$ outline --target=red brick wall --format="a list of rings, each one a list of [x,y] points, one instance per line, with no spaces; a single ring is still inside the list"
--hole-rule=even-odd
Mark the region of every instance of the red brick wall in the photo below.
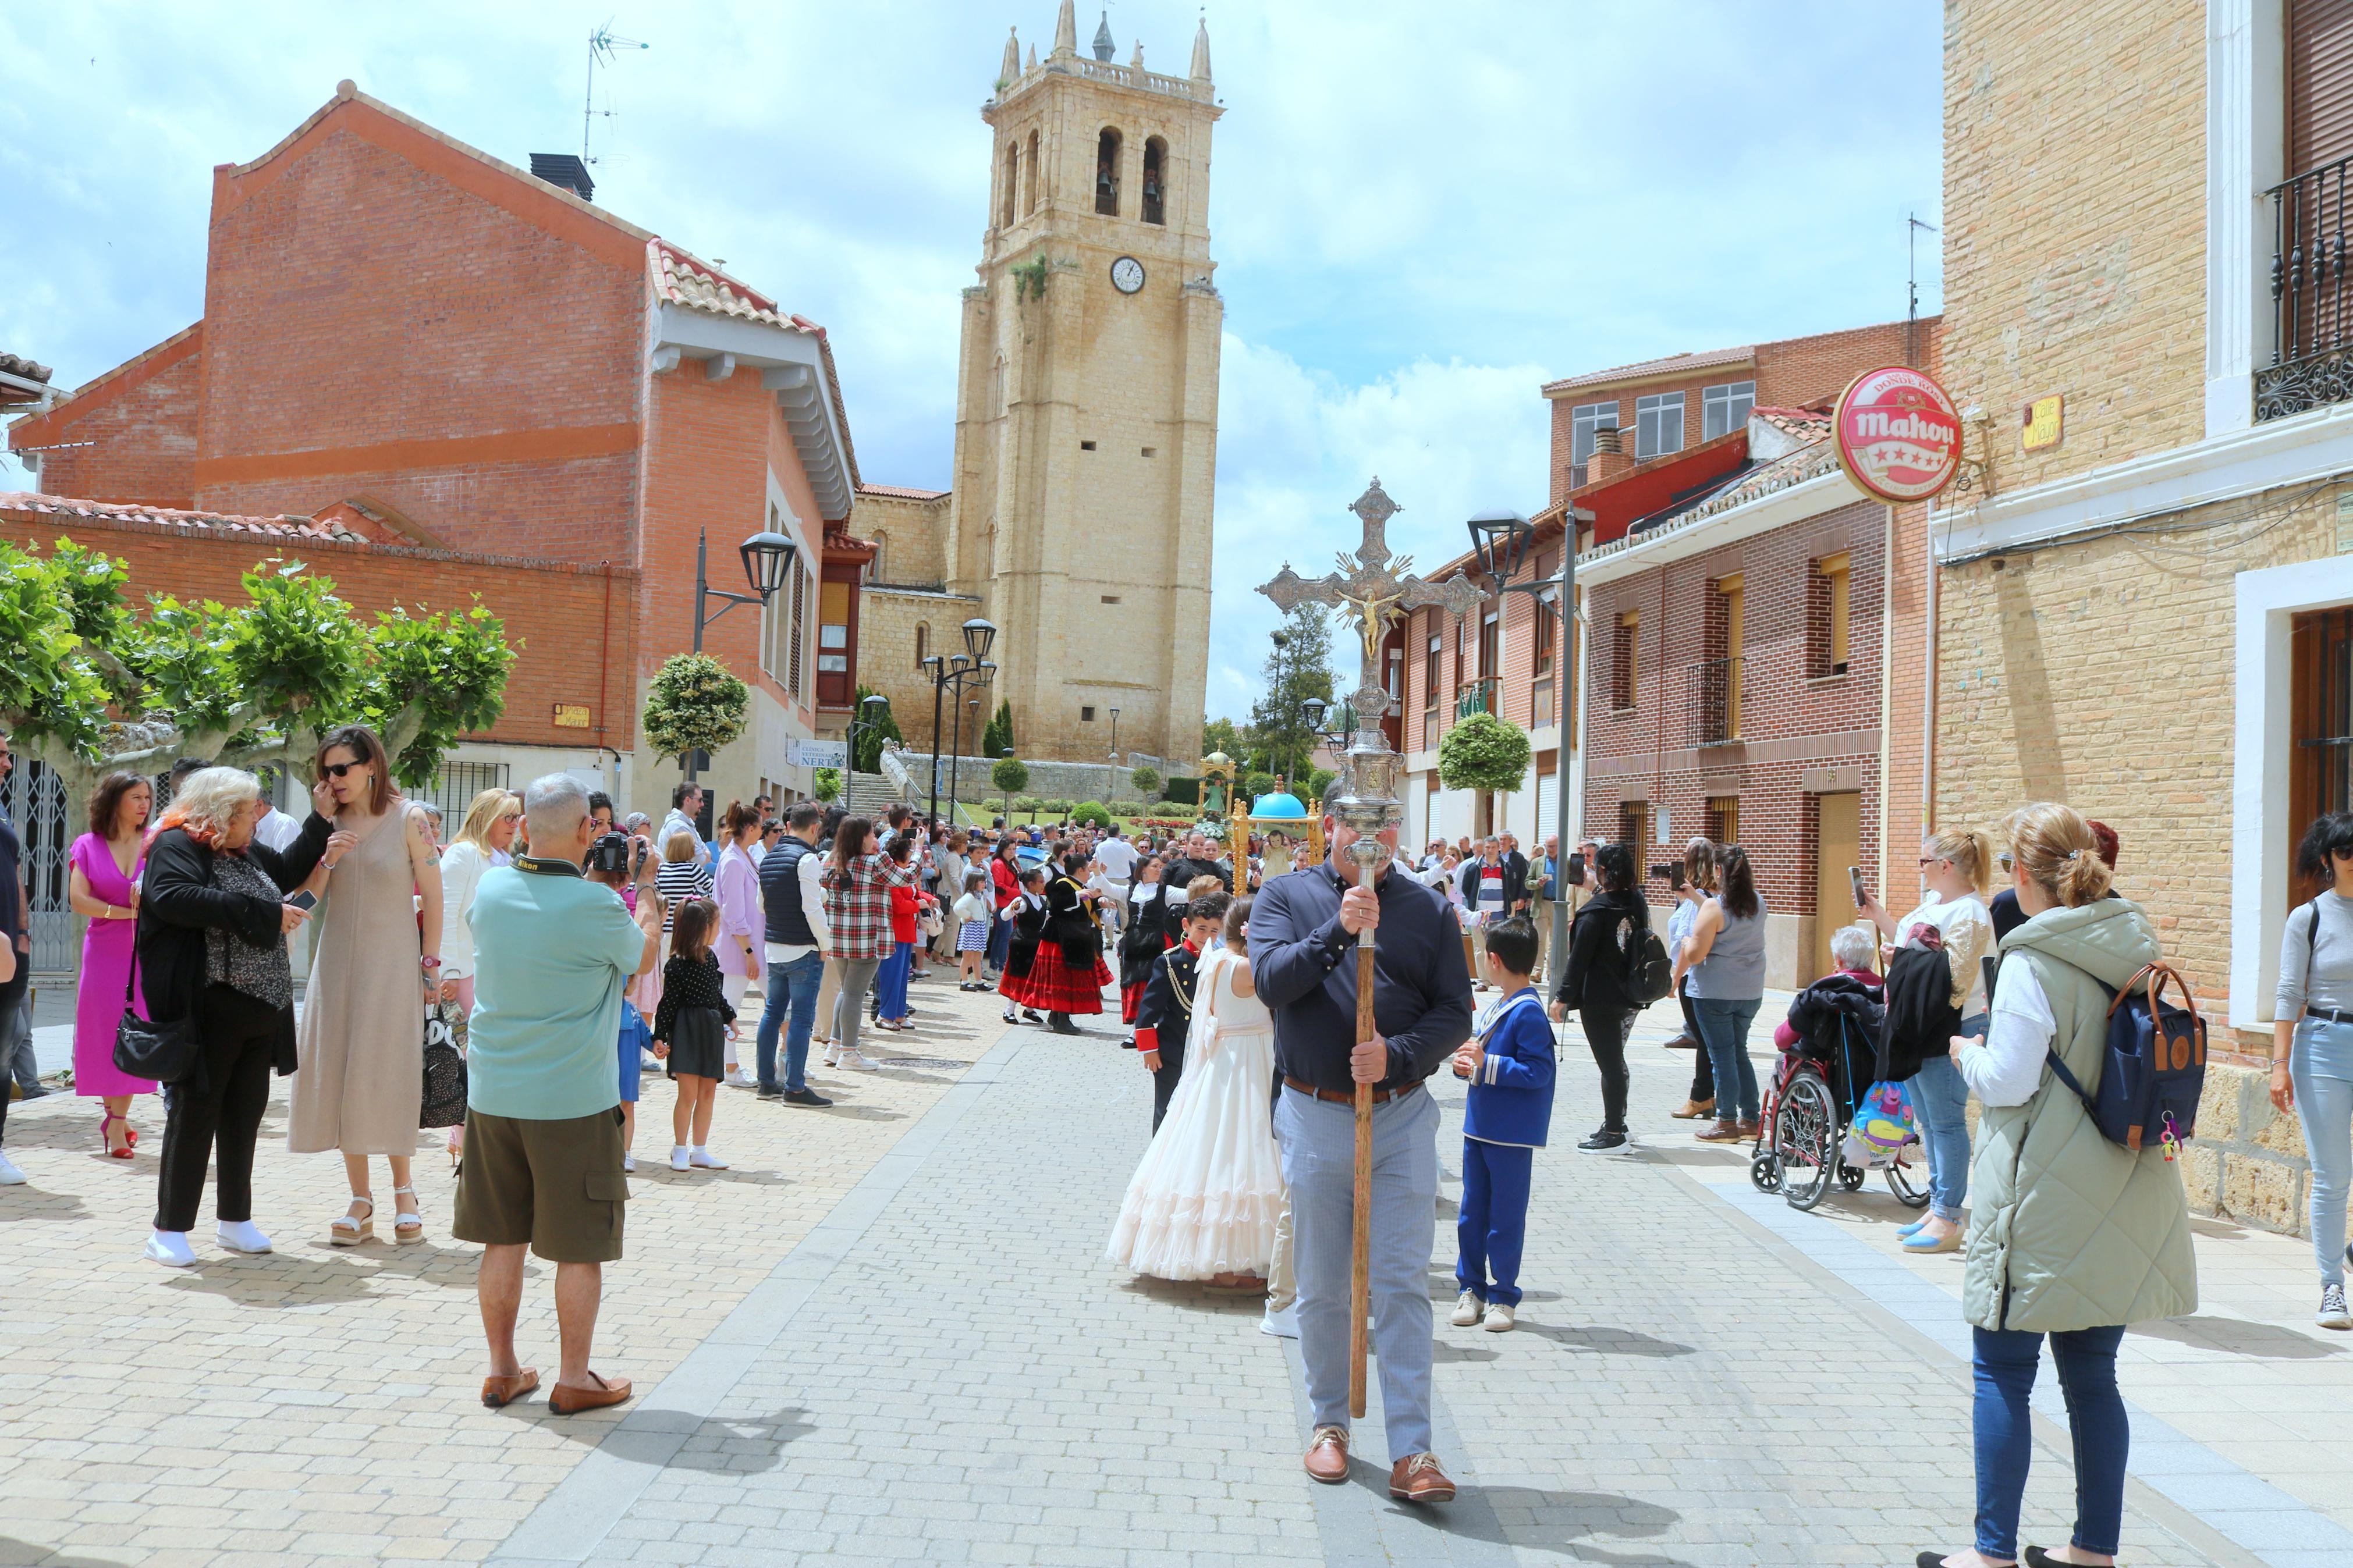
[[[192,509],[204,331],[201,322],[97,383],[48,414],[26,421],[9,433],[13,448],[58,447],[40,454],[40,485],[45,493],[113,501],[132,501],[182,510]]]
[[[217,174],[207,265],[203,414],[195,479],[197,504],[227,512],[311,514],[335,500],[363,495],[396,510],[457,548],[586,562],[629,562],[647,300],[643,241],[363,104],[346,101],[266,163]]]
[[[0,539],[47,553],[61,535],[126,561],[131,601],[141,605],[151,593],[242,603],[241,574],[271,557],[305,562],[358,610],[371,614],[404,605],[413,613],[464,610],[477,596],[502,620],[510,645],[520,645],[507,689],[505,713],[486,741],[570,746],[600,743],[626,751],[634,744],[635,700],[627,674],[633,666],[638,574],[628,568],[586,568],[347,544],[323,540],[274,542],[153,523],[79,517],[67,528],[56,518],[0,510]],[[586,730],[554,728],[552,710],[558,702],[589,705],[593,727]]]
[[[1863,861],[1879,864],[1878,803],[1884,510],[1875,503],[1858,503],[1710,552],[1599,585],[1588,597],[1595,651],[1585,686],[1593,707],[1587,722],[1585,830],[1607,840],[1616,834],[1621,783],[1646,784],[1652,811],[1666,807],[1676,843],[1705,830],[1705,799],[1728,795],[1739,797],[1740,832],[1768,905],[1782,914],[1809,914],[1814,909],[1813,802],[1799,783],[1805,770],[1846,765],[1862,768]],[[1736,574],[1744,580],[1740,743],[1697,752],[1693,746],[1696,668],[1717,653],[1707,642],[1715,582]],[[1843,677],[1810,678],[1806,674],[1810,563],[1841,550],[1851,554],[1849,670]],[[1637,700],[1631,710],[1611,707],[1614,630],[1621,611],[1641,614]],[[1669,857],[1646,848],[1646,862]]]

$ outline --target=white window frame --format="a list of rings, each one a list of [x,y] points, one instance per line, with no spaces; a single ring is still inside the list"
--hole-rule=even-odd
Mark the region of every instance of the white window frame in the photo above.
[[[1703,391],[1703,442],[1715,439],[1744,427],[1755,405],[1755,381],[1751,380],[1706,386]]]
[[[1637,441],[1635,456],[1639,462],[1683,450],[1686,395],[1682,392],[1643,395],[1637,398]],[[1666,444],[1664,426],[1670,412],[1672,416],[1673,437],[1672,444]]]
[[[1575,405],[1572,410],[1572,464],[1581,465],[1588,461],[1594,448],[1596,434],[1599,429],[1619,429],[1619,405],[1615,399],[1606,402]]]

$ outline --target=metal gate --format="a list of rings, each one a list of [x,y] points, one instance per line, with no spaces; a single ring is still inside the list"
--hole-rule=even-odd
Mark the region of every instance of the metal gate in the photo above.
[[[22,843],[24,875],[31,896],[31,970],[37,974],[71,973],[78,966],[74,938],[76,922],[66,900],[69,878],[68,852],[78,831],[69,823],[65,789],[56,773],[40,761],[22,761],[0,785],[0,806],[5,809]]]
[[[444,760],[438,778],[429,789],[411,792],[412,796],[432,805],[442,816],[442,843],[452,842],[459,830],[473,799],[481,791],[492,788],[509,789],[510,767],[507,763],[465,762]]]

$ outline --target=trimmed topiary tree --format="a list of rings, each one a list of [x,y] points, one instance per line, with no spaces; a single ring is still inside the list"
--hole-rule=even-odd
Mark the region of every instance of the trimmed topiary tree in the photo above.
[[[1146,801],[1156,799],[1162,781],[1156,771],[1148,765],[1140,765],[1131,771],[1131,784],[1140,798]]]
[[[1029,783],[1029,770],[1022,761],[1015,757],[1006,757],[997,759],[991,766],[991,782],[995,786],[1009,795],[1017,795],[1025,790]]]
[[[815,770],[813,788],[814,798],[822,803],[830,803],[840,795],[841,781],[839,770],[822,767]]]
[[[1440,743],[1440,778],[1445,788],[1495,792],[1517,791],[1525,781],[1531,757],[1531,742],[1526,731],[1512,722],[1489,713],[1476,712],[1454,724]]]
[[[1097,828],[1108,828],[1112,824],[1112,814],[1101,802],[1088,801],[1078,805],[1071,810],[1071,818],[1074,822]]]
[[[748,710],[748,688],[716,658],[705,654],[680,654],[666,660],[651,683],[642,720],[644,736],[657,756],[673,756],[684,763],[694,752],[715,752],[743,733]]]

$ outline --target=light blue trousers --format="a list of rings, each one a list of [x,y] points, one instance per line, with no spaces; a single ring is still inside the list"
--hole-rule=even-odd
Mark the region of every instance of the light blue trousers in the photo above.
[[[2308,1225],[2323,1284],[2344,1284],[2348,1185],[2353,1185],[2353,1026],[2306,1017],[2295,1026],[2291,1047],[2291,1078],[2312,1173]]]
[[[1373,1107],[1373,1190],[1369,1268],[1372,1332],[1391,1462],[1431,1450],[1432,1312],[1428,1276],[1436,1232],[1439,1107],[1426,1089]],[[1275,1129],[1292,1205],[1300,1342],[1314,1426],[1350,1426],[1348,1401],[1355,1117],[1352,1106],[1314,1100],[1285,1086],[1275,1109]]]

